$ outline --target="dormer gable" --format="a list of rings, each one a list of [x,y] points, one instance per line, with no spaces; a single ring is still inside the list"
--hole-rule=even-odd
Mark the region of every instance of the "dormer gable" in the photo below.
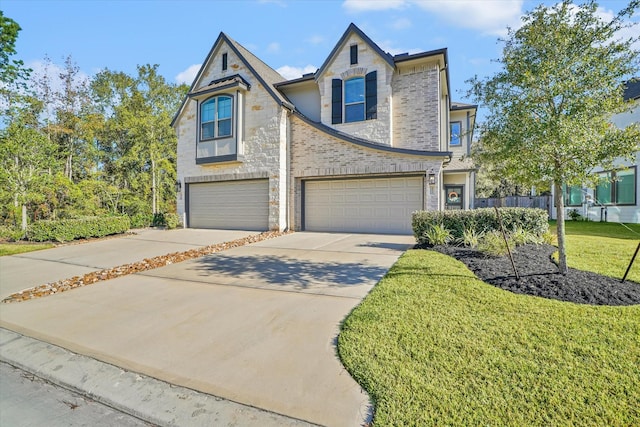
[[[357,65],[357,59],[354,63],[354,52],[356,59],[359,55],[360,49],[353,49],[355,45],[352,43],[347,44],[350,40],[354,40],[352,36],[358,37],[363,45],[368,47],[393,70],[394,66],[394,61],[392,56],[384,51],[363,32],[355,24],[351,23],[342,36],[336,44],[331,52],[322,65],[315,74],[316,81],[322,78],[330,65],[336,58],[339,54],[349,54],[349,65]]]

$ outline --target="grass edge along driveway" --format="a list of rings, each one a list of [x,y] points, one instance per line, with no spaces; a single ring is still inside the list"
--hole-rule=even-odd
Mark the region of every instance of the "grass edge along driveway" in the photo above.
[[[375,405],[374,424],[378,426],[441,425],[637,425],[640,420],[640,306],[617,307],[581,305],[510,293],[481,282],[460,261],[433,251],[411,250],[404,254],[366,298],[344,321],[339,338],[339,354],[348,371],[369,393]]]

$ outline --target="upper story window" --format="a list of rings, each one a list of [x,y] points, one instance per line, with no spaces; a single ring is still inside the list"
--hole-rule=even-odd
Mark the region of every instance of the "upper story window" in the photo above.
[[[450,146],[461,146],[462,143],[461,140],[462,125],[460,121],[450,122]]]
[[[231,97],[226,95],[220,95],[208,99],[201,104],[200,111],[200,140],[206,140],[232,136],[232,107],[233,101]]]
[[[345,101],[344,105],[345,117],[345,122],[363,121],[365,118],[365,82],[363,77],[358,77],[345,81]]]
[[[223,53],[222,56],[222,71],[226,71],[227,70],[228,62],[228,57],[227,53]]]
[[[364,77],[357,77],[344,81],[340,79],[332,79],[332,124],[347,123],[368,120],[377,118],[377,71],[372,71]]]
[[[636,166],[631,168],[622,170],[602,172],[598,174],[599,178],[599,182],[596,186],[594,195],[596,203],[601,204],[632,205],[636,205]]]
[[[355,45],[350,46],[350,64],[353,65],[358,64],[358,48],[357,44]]]

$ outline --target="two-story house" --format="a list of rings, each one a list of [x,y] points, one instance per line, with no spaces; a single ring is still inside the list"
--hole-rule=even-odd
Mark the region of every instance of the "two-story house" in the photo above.
[[[452,103],[450,97],[447,50],[443,49],[413,54],[391,55],[383,51],[355,25],[351,23],[317,72],[288,81],[234,40],[221,32],[206,58],[173,122],[178,138],[178,211],[188,227],[260,230],[275,229],[348,232],[411,233],[411,213],[417,210],[468,209],[473,198],[473,169],[462,157],[468,152],[477,106]]]

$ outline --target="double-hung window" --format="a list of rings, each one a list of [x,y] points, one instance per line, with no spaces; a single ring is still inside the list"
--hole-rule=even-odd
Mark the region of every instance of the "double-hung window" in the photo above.
[[[564,194],[564,206],[570,207],[581,206],[583,203],[583,191],[581,187],[577,186],[564,186],[565,191]]]
[[[200,140],[206,140],[232,136],[232,111],[233,99],[229,96],[221,95],[210,98],[201,104],[200,111],[200,121],[201,125]]]
[[[636,205],[636,176],[637,170],[635,166],[631,168],[613,171],[602,172],[598,174],[598,182],[595,189],[595,196],[596,202],[600,204],[631,205]]]
[[[345,81],[345,101],[344,105],[345,111],[345,122],[353,122],[365,120],[365,82],[363,77],[357,77]]]

